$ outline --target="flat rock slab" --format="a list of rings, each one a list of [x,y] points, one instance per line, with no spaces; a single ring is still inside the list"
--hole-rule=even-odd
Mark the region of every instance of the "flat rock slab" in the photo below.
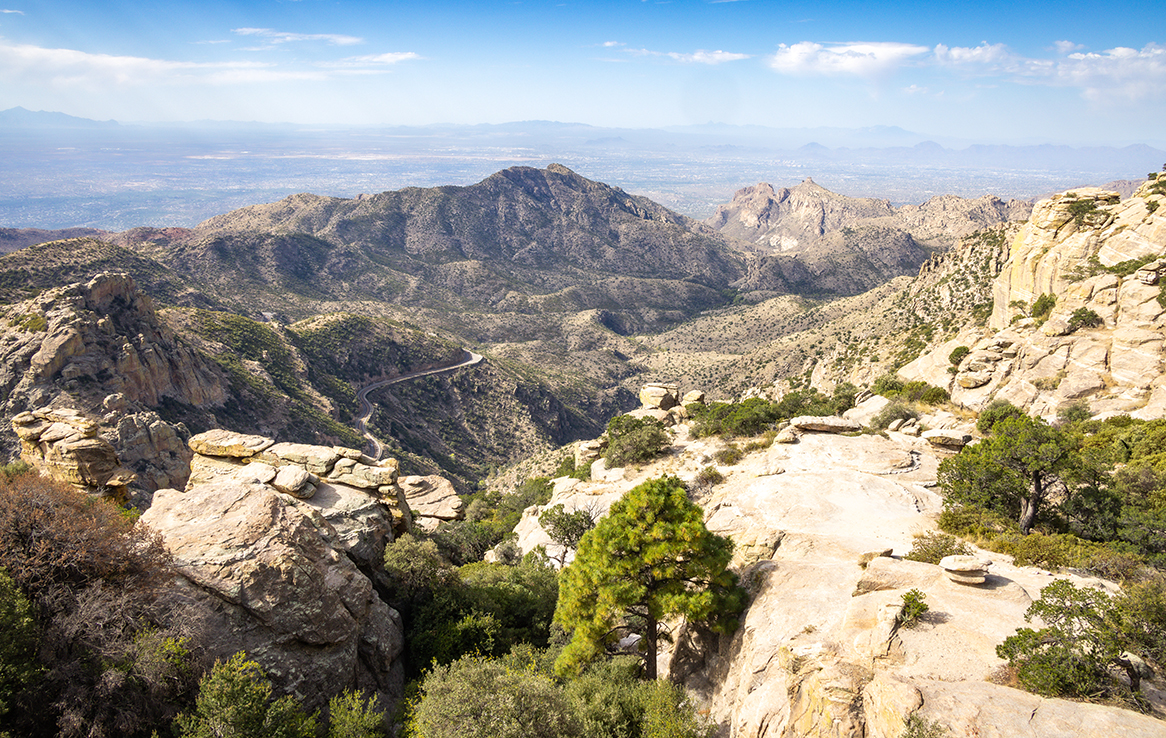
[[[861,430],[861,425],[856,421],[836,416],[798,416],[790,420],[790,425],[801,431],[840,433],[856,432]]]
[[[274,441],[265,437],[235,433],[224,429],[214,429],[192,436],[187,443],[194,452],[206,456],[237,458],[249,458],[273,446]]]

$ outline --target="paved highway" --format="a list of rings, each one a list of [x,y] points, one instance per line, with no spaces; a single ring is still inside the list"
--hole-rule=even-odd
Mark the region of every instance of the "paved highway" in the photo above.
[[[366,438],[373,452],[370,456],[375,460],[379,460],[383,453],[383,445],[367,430],[367,424],[373,411],[372,403],[368,399],[368,394],[372,391],[391,385],[420,377],[450,372],[465,367],[475,365],[483,360],[483,356],[470,351],[465,350],[466,358],[462,361],[453,365],[409,373],[385,380],[375,382],[361,389],[357,396],[360,406],[359,415],[356,422],[356,427]]]

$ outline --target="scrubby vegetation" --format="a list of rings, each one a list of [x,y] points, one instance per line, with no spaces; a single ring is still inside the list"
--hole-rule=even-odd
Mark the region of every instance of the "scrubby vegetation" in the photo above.
[[[917,561],[932,564],[939,564],[943,558],[953,555],[970,555],[973,551],[969,545],[952,535],[934,531],[929,531],[923,534],[916,536],[911,550],[904,558],[908,560]]]
[[[607,449],[605,453],[605,459],[609,468],[648,462],[660,455],[670,445],[670,437],[659,422],[651,418],[637,418],[626,415],[620,415],[609,421],[607,428]]]
[[[758,398],[751,398],[738,403],[713,403],[689,406],[690,412],[695,420],[691,433],[695,437],[721,436],[727,438],[756,436],[767,430],[775,429],[780,422],[801,415],[823,416],[840,413],[853,406],[857,388],[847,383],[838,386],[830,398],[815,389],[793,390],[776,402]]]

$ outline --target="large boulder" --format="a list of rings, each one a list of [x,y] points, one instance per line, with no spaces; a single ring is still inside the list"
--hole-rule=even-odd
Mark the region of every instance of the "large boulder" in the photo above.
[[[394,702],[403,694],[403,671],[399,658],[403,642],[401,619],[396,611],[379,599],[372,584],[338,544],[338,530],[324,518],[266,485],[228,481],[194,485],[185,492],[169,489],[156,492],[153,505],[140,519],[159,533],[186,583],[186,595],[209,605],[212,655],[224,659],[241,649],[258,661],[281,691],[299,697],[311,710],[322,706],[330,696],[347,687],[362,689]]]
[[[440,523],[461,518],[463,513],[463,502],[450,482],[439,476],[406,476],[398,478],[398,485],[403,492],[413,516],[415,525],[427,531],[435,530]]]
[[[666,411],[680,404],[677,385],[658,383],[649,383],[644,386],[639,393],[639,397],[642,407]]]

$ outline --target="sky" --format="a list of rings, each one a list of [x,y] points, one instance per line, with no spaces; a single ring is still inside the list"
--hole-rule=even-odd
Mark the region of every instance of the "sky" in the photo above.
[[[720,123],[788,128],[895,126],[940,137],[988,143],[1155,144],[1166,142],[1166,13],[1161,0],[928,2],[717,0],[494,1],[408,0],[116,0],[0,0],[0,110],[18,106],[96,119],[135,122],[217,120],[366,125],[469,124],[545,120],[634,128]]]

